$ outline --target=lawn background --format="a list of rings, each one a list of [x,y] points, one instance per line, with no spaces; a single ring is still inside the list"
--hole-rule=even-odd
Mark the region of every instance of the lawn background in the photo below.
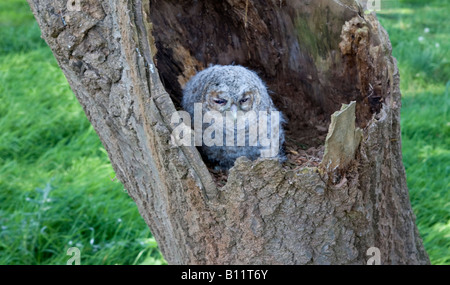
[[[67,249],[73,246],[81,248],[81,264],[165,264],[156,243],[133,202],[115,176],[107,155],[95,132],[89,123],[48,47],[40,37],[40,31],[25,0],[1,0],[0,6],[0,264],[65,264],[69,258],[66,254]],[[449,41],[450,29],[448,23],[450,9],[449,0],[411,1],[383,1],[378,17],[389,33],[393,48],[393,54],[398,59],[401,77],[402,103],[402,132],[403,154],[411,200],[418,226],[433,264],[450,264],[450,193],[449,189],[450,151],[450,125],[448,114],[450,84]]]

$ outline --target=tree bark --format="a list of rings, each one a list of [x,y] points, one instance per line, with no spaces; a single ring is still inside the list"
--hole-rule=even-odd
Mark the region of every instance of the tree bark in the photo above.
[[[381,264],[428,264],[429,260],[418,232],[409,199],[401,153],[399,75],[388,37],[374,15],[364,13],[362,5],[353,0],[271,0],[183,1],[159,0],[88,0],[80,1],[28,0],[46,41],[52,50],[71,87],[107,151],[117,176],[135,202],[169,264],[366,264],[368,248],[379,247]],[[196,147],[175,147],[171,145],[171,116],[179,107],[182,87],[195,73],[211,64],[234,64],[247,66],[257,71],[267,83],[276,105],[289,118],[288,133],[293,139],[308,134],[307,143],[315,147],[325,146],[322,162],[314,167],[302,166],[291,168],[269,159],[250,160],[239,157],[224,186],[217,185]],[[319,121],[329,128],[327,138],[320,138]]]

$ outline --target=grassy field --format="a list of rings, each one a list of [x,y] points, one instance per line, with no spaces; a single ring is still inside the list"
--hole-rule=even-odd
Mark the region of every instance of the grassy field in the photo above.
[[[113,181],[114,173],[105,151],[75,98],[49,49],[40,37],[40,32],[25,0],[2,0],[0,4],[0,257],[0,264],[65,264],[68,258],[65,251],[74,245],[81,248],[81,264],[164,264],[155,241],[138,212],[134,203],[118,181]],[[450,6],[447,0],[431,1],[386,1],[378,15],[382,23],[389,32],[395,56],[399,62],[403,97],[402,122],[403,155],[411,198],[418,225],[433,264],[450,264],[450,193],[449,189],[450,151],[450,123],[446,113],[450,102],[449,26],[447,22]]]
[[[0,220],[0,264],[65,264],[69,258],[66,254],[67,249],[73,246],[81,248],[81,264],[164,264],[156,244],[133,202],[119,182],[113,181],[114,173],[105,151],[70,89],[49,48],[40,37],[40,31],[25,0],[0,1]]]

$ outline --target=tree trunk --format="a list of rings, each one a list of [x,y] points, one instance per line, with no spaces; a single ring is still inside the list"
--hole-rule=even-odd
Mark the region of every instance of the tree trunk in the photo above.
[[[169,264],[367,264],[369,247],[379,247],[381,264],[428,264],[429,260],[417,230],[409,199],[401,153],[399,74],[387,34],[374,15],[365,13],[362,5],[354,0],[229,0],[225,1],[125,0],[63,0],[28,0],[46,40],[107,151],[118,178],[134,200]],[[182,86],[196,73],[211,64],[234,64],[246,66],[258,72],[273,92],[274,103],[289,118],[286,133],[292,145],[286,147],[290,157],[284,165],[269,159],[250,160],[239,157],[222,186],[214,173],[210,171],[195,147],[171,146],[171,116],[180,106]],[[294,149],[293,145],[307,146],[310,150]]]

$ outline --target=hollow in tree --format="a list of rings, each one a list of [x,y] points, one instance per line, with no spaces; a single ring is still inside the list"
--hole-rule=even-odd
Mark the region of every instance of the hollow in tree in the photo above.
[[[399,74],[387,34],[372,13],[364,13],[364,5],[354,0],[304,0],[282,1],[242,0],[210,1],[138,0],[74,1],[28,0],[46,40],[107,151],[117,176],[124,185],[156,239],[165,258],[171,264],[366,264],[368,249],[375,247],[380,250],[381,264],[428,264],[429,260],[417,230],[409,199],[401,153]],[[204,161],[194,146],[171,146],[171,115],[179,109],[184,84],[195,74],[211,64],[239,64],[256,71],[267,84],[275,104],[287,117],[285,150],[289,159],[282,164],[270,159],[249,160],[240,157],[228,174],[214,172]]]

